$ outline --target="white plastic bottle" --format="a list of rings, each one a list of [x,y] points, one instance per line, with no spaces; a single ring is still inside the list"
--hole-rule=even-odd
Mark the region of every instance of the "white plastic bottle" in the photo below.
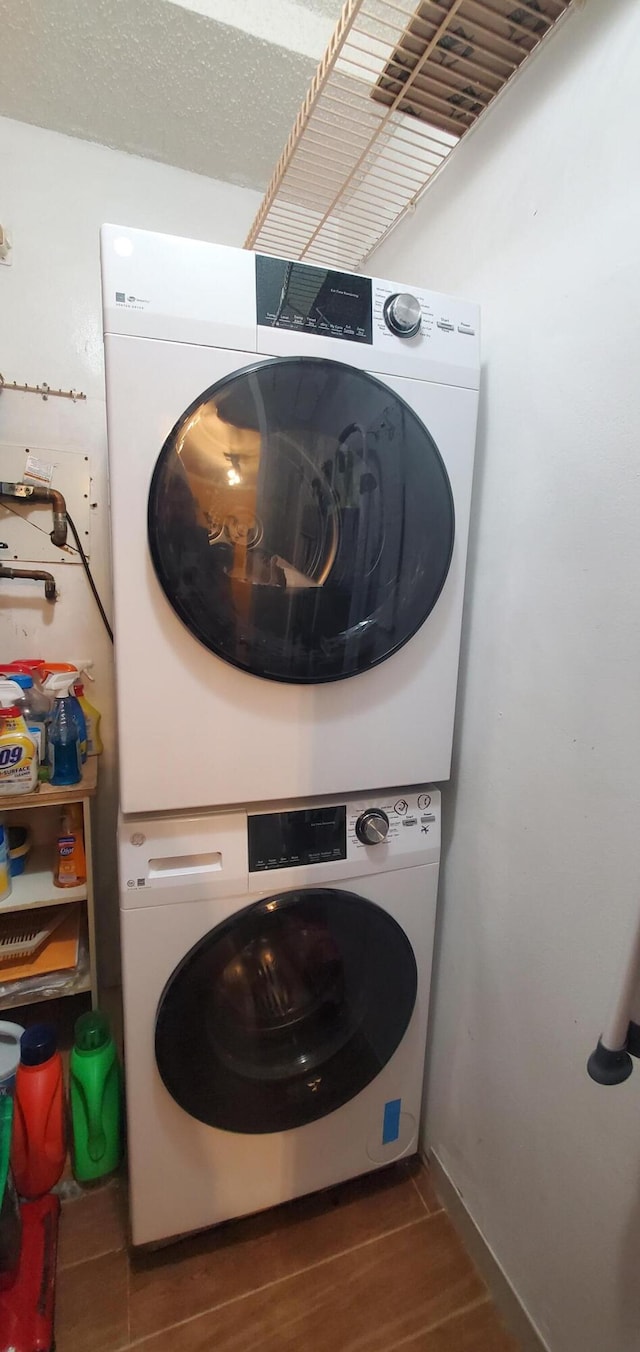
[[[0,795],[5,796],[32,792],[36,787],[38,776],[38,756],[36,743],[29,734],[19,704],[22,693],[19,686],[11,680],[0,679]]]

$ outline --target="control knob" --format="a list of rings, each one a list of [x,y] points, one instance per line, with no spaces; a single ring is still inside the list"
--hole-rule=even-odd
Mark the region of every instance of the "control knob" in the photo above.
[[[369,809],[360,816],[356,823],[356,835],[361,842],[367,845],[376,845],[384,842],[389,829],[389,820],[385,812],[380,809]]]
[[[421,324],[421,309],[419,300],[414,296],[408,293],[395,293],[386,299],[383,309],[383,315],[387,326],[394,335],[403,338],[413,337],[419,332]]]

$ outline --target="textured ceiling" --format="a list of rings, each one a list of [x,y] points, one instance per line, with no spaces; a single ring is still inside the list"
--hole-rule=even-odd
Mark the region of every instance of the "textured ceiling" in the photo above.
[[[341,8],[338,0],[121,0],[0,0],[0,114],[259,190],[266,185]]]

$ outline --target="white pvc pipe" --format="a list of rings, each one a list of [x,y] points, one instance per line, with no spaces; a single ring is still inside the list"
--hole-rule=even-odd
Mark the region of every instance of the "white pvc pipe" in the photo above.
[[[605,1048],[612,1051],[619,1051],[625,1047],[630,1019],[634,1018],[640,1023],[640,914],[631,940],[628,956],[617,996],[611,1008],[609,1017],[600,1040]]]

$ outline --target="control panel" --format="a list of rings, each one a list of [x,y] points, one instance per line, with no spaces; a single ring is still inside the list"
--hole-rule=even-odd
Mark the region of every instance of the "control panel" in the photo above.
[[[428,348],[435,347],[446,356],[448,345],[444,336],[474,338],[477,334],[476,308],[467,303],[422,290],[408,291],[381,280],[257,254],[256,259],[256,286],[257,322],[259,326],[364,344],[385,348],[429,340]]]
[[[256,254],[247,250],[107,225],[101,233],[105,333],[110,335],[146,337],[273,357],[311,357],[336,361],[379,375],[407,377],[477,390],[480,370],[479,309],[474,303],[430,290],[309,263]]]
[[[440,850],[440,791],[430,785],[370,794],[353,794],[337,799],[268,805],[251,812],[240,809],[198,814],[188,817],[170,815],[147,818],[120,818],[118,832],[120,903],[123,910],[200,899],[235,899],[262,894],[280,886],[322,886],[425,864],[437,864]]]
[[[437,836],[439,828],[439,794],[427,788],[352,799],[341,803],[274,812],[250,814],[248,818],[248,860],[250,873],[353,860],[362,855],[374,859],[418,850],[431,844],[430,837]]]

